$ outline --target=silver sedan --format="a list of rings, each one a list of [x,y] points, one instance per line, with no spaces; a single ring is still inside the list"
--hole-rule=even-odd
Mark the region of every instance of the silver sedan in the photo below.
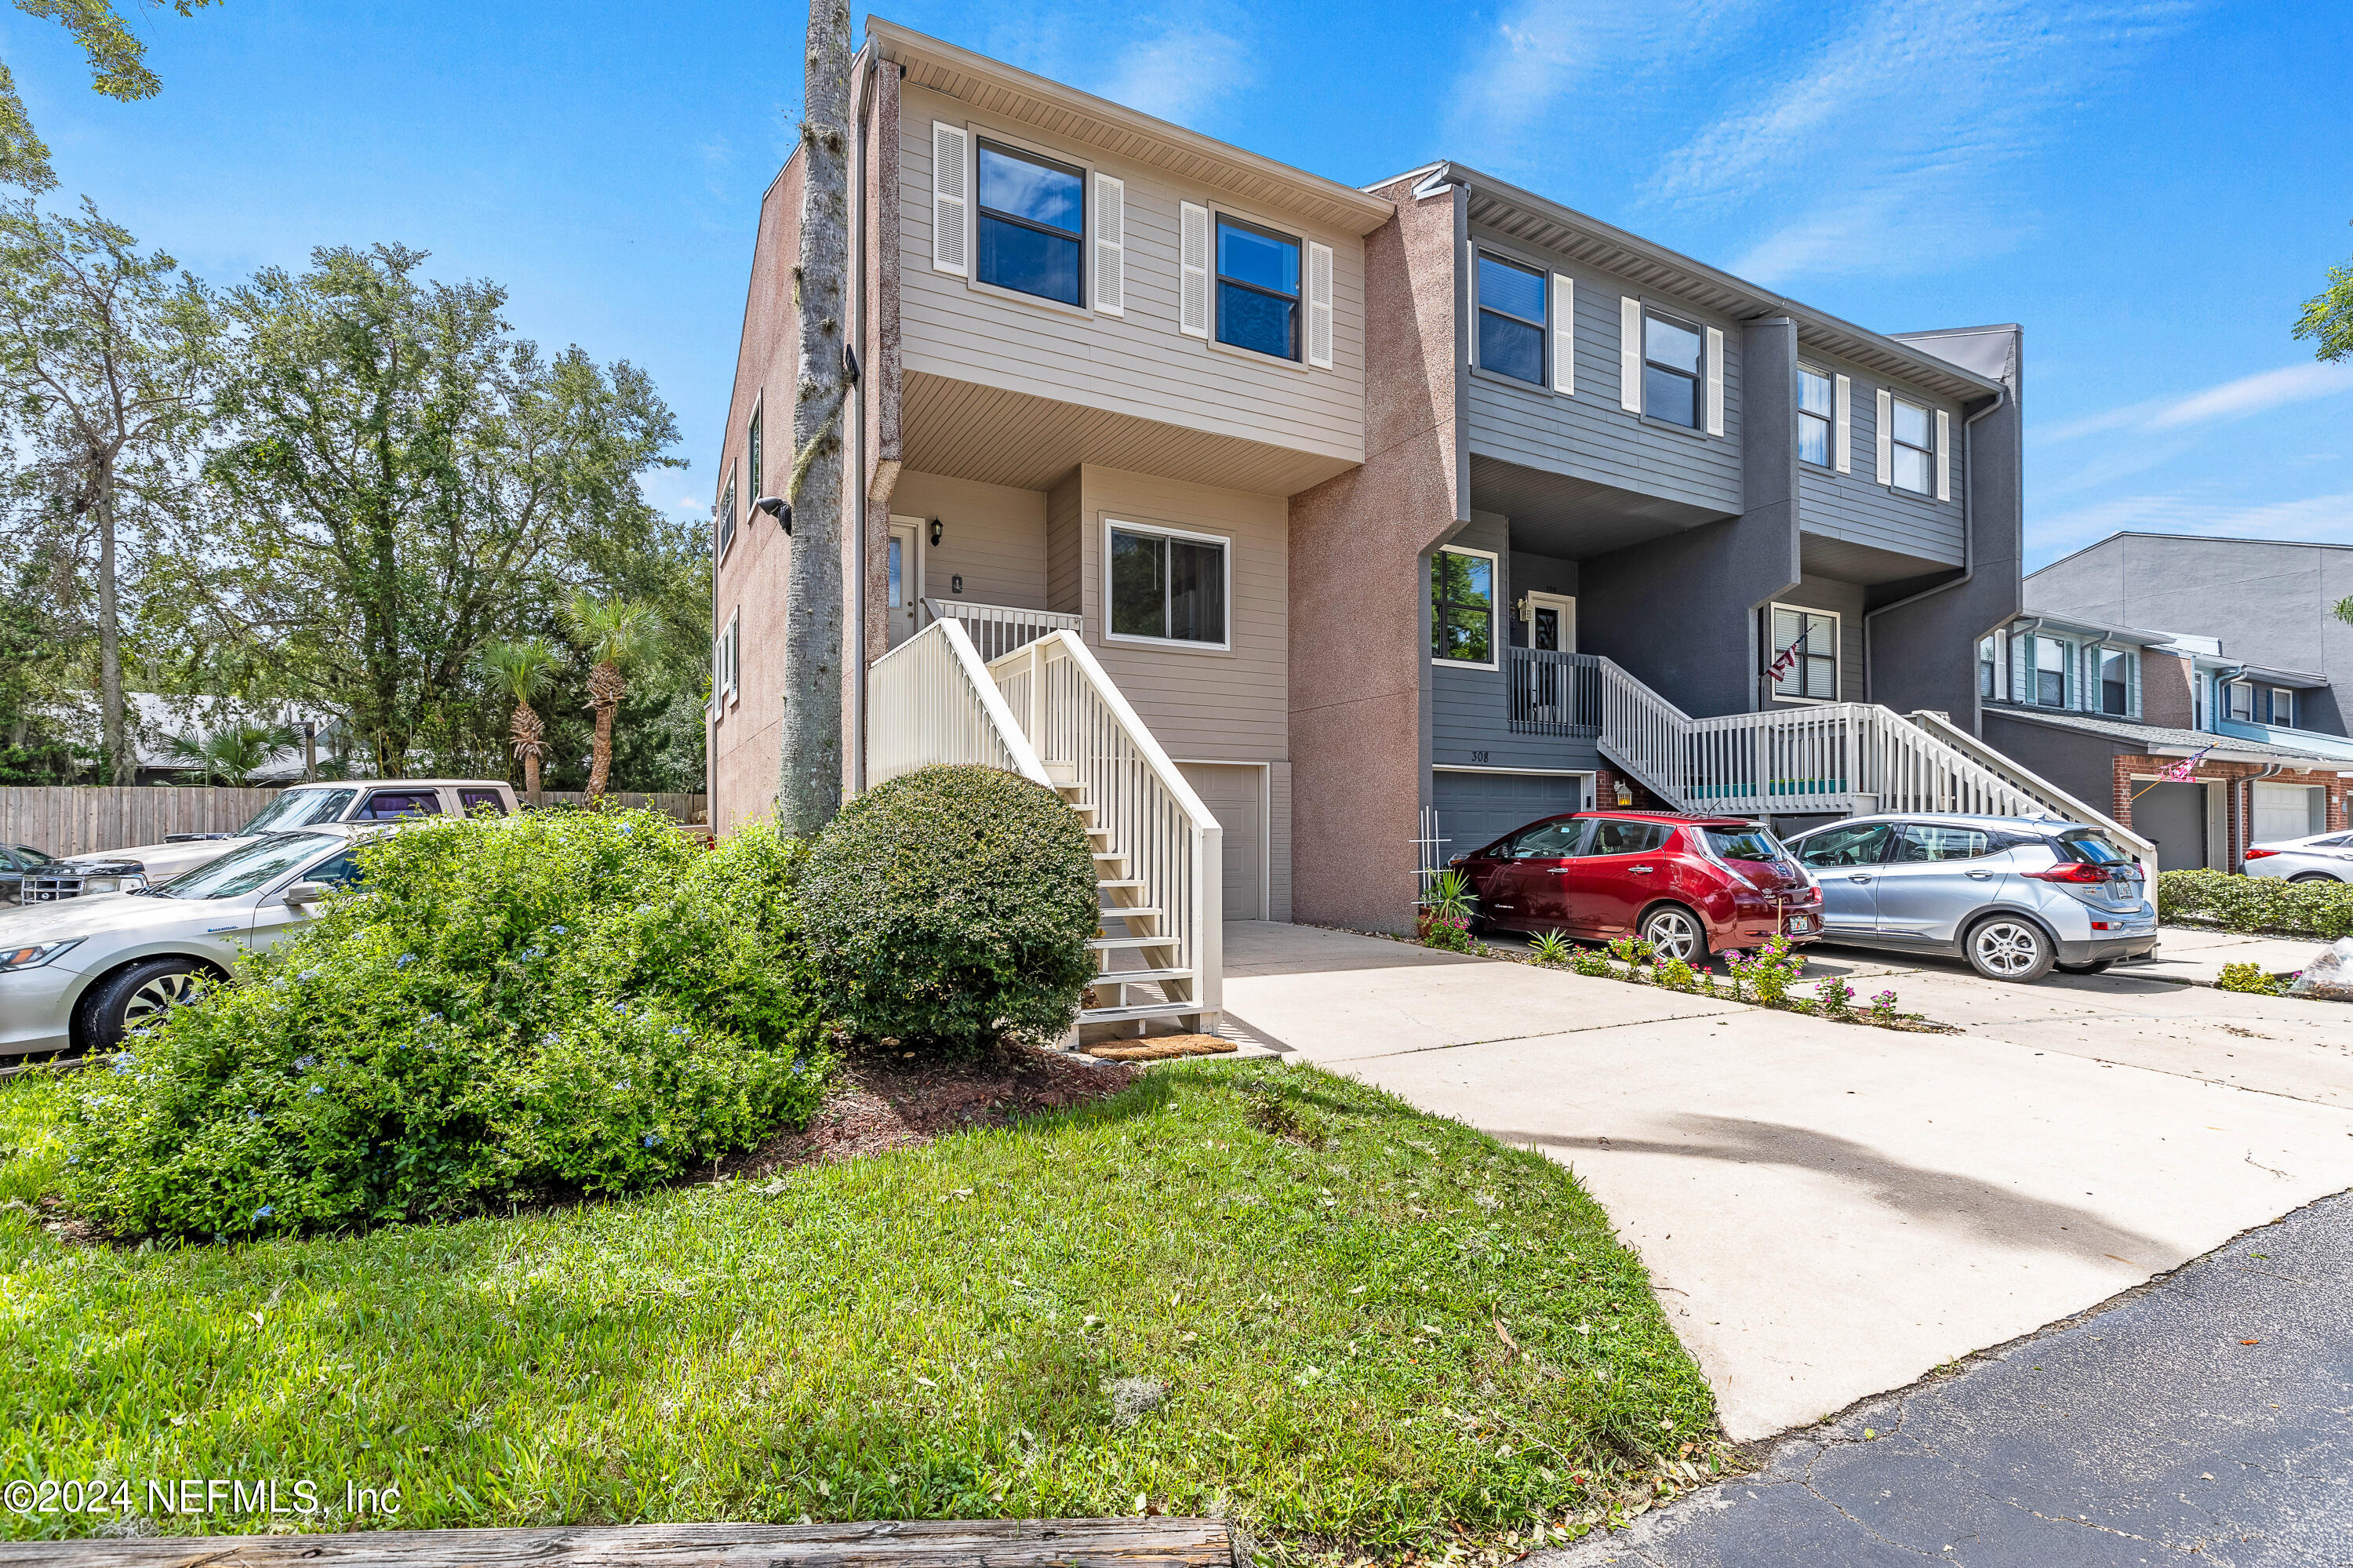
[[[358,880],[355,840],[376,827],[334,824],[260,836],[213,862],[153,888],[87,895],[60,903],[0,912],[0,1057],[78,1048],[92,1051],[111,1050],[132,1030],[190,999],[203,980],[224,976],[238,952],[276,943],[311,919],[332,892]]]
[[[2246,875],[2297,882],[2353,881],[2353,832],[2339,832],[2252,845],[2246,850],[2242,868]]]

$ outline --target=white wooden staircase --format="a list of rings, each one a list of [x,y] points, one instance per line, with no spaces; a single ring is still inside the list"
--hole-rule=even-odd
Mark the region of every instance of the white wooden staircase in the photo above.
[[[984,663],[960,621],[943,618],[892,650],[874,664],[870,680],[869,779],[876,784],[926,765],[962,763],[1003,768],[1053,789],[1078,816],[1092,852],[1101,915],[1091,943],[1103,973],[1080,1012],[1079,1025],[1117,1025],[1142,1033],[1156,1020],[1183,1021],[1199,1033],[1216,1031],[1221,997],[1221,829],[1072,630],[1059,629]]]

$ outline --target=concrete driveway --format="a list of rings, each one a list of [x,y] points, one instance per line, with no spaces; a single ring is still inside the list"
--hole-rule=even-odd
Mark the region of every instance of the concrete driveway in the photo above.
[[[1972,977],[1911,973],[1891,980],[1906,1007],[1963,1024],[1963,1034],[1908,1034],[1847,1025],[1309,927],[1237,922],[1227,928],[1227,1009],[1261,1040],[1568,1163],[1643,1255],[1672,1321],[1713,1383],[1727,1433],[1746,1441],[1823,1416],[1966,1354],[2073,1314],[2353,1181],[2353,1065],[2317,1005],[2108,976],[1980,994]]]

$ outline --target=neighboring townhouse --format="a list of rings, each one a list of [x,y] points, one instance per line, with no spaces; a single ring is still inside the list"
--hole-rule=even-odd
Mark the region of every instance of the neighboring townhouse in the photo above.
[[[2303,694],[2329,688],[2319,675],[2257,666],[2234,652],[2235,640],[2118,627],[2076,614],[2028,611],[1978,642],[1978,665],[1984,741],[2061,789],[2092,803],[2156,846],[2160,869],[2237,869],[2248,844],[2346,829],[2353,779],[2353,738],[2258,717],[2294,718]],[[2168,592],[2166,602],[2143,601],[2158,609],[2188,609],[2197,594]],[[2306,701],[2306,717],[2324,711]]]
[[[1967,650],[2019,607],[2021,333],[2008,326],[1889,336],[1856,327],[1460,164],[1449,162],[1371,187],[1398,209],[1367,248],[1369,461],[1293,500],[1292,540],[1294,903],[1303,918],[1395,927],[1418,870],[1547,812],[1638,800],[1813,821],[1890,798],[1860,772],[1858,725],[1898,747],[1917,741],[1838,704],[1943,712],[1965,733],[1977,727]]]
[[[876,19],[856,73],[864,175],[858,207],[865,389],[863,528],[852,519],[849,578],[869,582],[863,617],[870,661],[943,618],[958,621],[986,659],[1065,627],[1076,633],[1222,827],[1222,903],[1226,918],[1291,917],[1290,497],[1365,460],[1364,236],[1391,219],[1391,204]],[[768,809],[776,779],[785,567],[791,544],[750,502],[778,488],[788,460],[796,353],[789,286],[800,197],[796,157],[765,199],[717,504],[711,810],[721,832]]]

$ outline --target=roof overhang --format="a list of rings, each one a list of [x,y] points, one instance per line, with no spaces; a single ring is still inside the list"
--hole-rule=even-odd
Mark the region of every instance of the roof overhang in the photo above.
[[[1077,143],[1208,187],[1288,211],[1335,230],[1363,236],[1387,221],[1396,209],[1391,202],[1203,135],[870,15],[866,26],[867,42],[883,60],[903,67],[906,80]]]
[[[2143,756],[2181,758],[2203,755],[2216,762],[2276,765],[2300,771],[2329,771],[2348,759],[2311,753],[2286,752],[2253,745],[2229,736],[2213,736],[2211,746],[2193,746],[2182,741],[2119,735],[2114,729],[2070,721],[2066,715],[2038,713],[2013,705],[1986,705],[1985,715],[2025,722],[2113,743],[2137,745]],[[2112,721],[2126,728],[2135,728],[2126,721]]]
[[[1417,195],[1456,183],[1468,190],[1472,223],[1626,278],[1646,289],[1743,322],[1786,315],[1797,323],[1801,341],[1864,366],[1960,401],[1973,401],[2002,391],[2003,383],[1887,334],[1875,333],[1777,294],[1469,166],[1450,161],[1420,169]]]
[[[2316,689],[2328,687],[2331,683],[2327,675],[2284,670],[2252,664],[2223,662],[2223,667],[2242,678],[2268,684],[2295,689]]]

